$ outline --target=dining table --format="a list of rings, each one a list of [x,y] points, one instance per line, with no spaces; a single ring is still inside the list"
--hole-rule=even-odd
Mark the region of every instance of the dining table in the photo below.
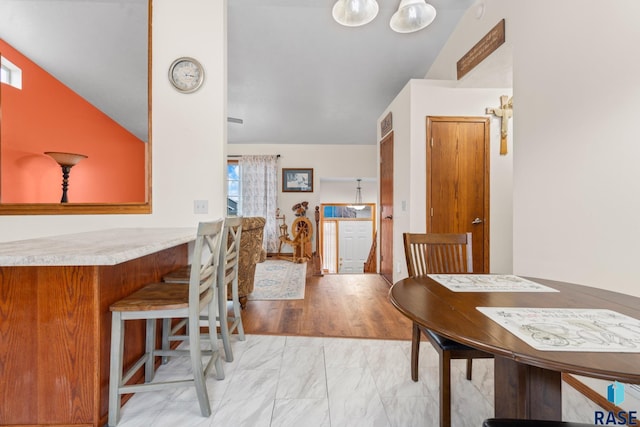
[[[538,285],[538,289],[528,288],[489,286],[468,287],[451,285],[474,281],[495,284],[497,278],[505,278],[505,275],[429,275],[402,279],[390,287],[389,301],[404,315],[412,321],[445,337],[494,355],[495,416],[501,418],[562,420],[562,399],[561,394],[562,374],[567,373],[632,384],[640,384],[640,298],[600,288],[540,278],[509,276],[513,281]],[[517,328],[509,323],[516,322]]]

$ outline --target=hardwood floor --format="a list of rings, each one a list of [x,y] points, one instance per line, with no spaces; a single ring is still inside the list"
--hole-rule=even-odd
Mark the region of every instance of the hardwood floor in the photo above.
[[[249,301],[242,313],[245,332],[249,334],[264,334],[283,335],[370,338],[411,340],[411,322],[394,308],[388,300],[389,284],[378,274],[350,274],[348,275],[326,275],[322,277],[307,276],[304,300],[254,301]]]

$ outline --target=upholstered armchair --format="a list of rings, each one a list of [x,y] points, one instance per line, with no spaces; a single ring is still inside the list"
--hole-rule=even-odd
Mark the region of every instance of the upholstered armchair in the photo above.
[[[243,217],[240,247],[240,252],[238,278],[238,286],[239,300],[242,308],[245,308],[248,295],[254,290],[254,280],[256,264],[262,262],[266,259],[266,251],[262,248],[264,230],[266,219],[262,217]],[[227,297],[231,299],[230,289]]]

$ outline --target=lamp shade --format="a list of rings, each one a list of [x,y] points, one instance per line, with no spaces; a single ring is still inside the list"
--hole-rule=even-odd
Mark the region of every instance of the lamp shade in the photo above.
[[[392,16],[390,22],[390,27],[395,31],[399,33],[411,33],[422,29],[428,26],[436,18],[436,11],[434,7],[423,0],[401,0],[398,10]]]
[[[71,167],[75,165],[83,159],[88,157],[85,155],[72,153],[60,152],[45,152],[44,154],[48,155],[54,159],[60,166],[66,166]]]
[[[334,5],[332,11],[332,15],[336,22],[342,25],[351,27],[360,26],[369,23],[378,15],[379,7],[376,0],[338,0]]]

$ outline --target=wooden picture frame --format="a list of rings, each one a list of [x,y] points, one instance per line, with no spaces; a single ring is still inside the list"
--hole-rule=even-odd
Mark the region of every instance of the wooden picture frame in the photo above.
[[[282,192],[313,192],[313,169],[304,169],[282,168]]]

